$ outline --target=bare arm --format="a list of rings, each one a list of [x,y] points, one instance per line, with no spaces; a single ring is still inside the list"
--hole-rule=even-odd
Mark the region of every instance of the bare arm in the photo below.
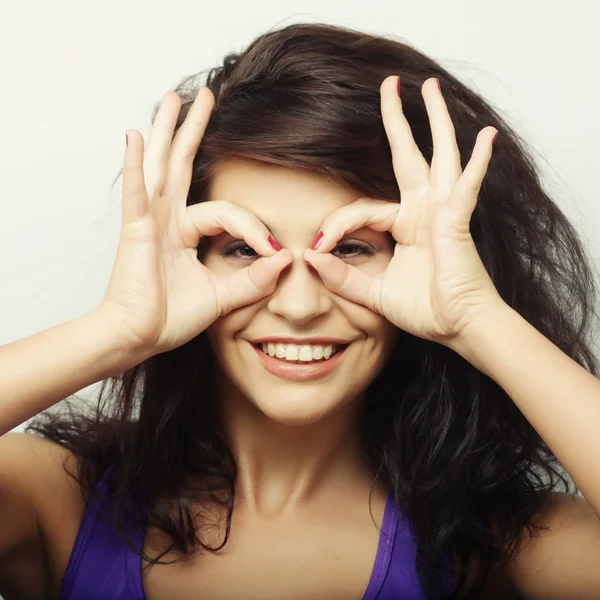
[[[84,387],[122,372],[143,361],[145,356],[122,336],[109,314],[100,307],[94,311],[51,328],[0,347],[0,436]]]

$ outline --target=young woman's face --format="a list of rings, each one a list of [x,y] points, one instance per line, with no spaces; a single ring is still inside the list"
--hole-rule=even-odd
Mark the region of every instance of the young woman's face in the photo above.
[[[310,247],[325,218],[334,211],[360,197],[357,192],[320,174],[247,160],[234,160],[222,165],[211,184],[208,200],[227,200],[249,210],[265,224],[281,247],[291,250],[294,260],[280,274],[275,291],[262,300],[235,310],[218,320],[206,331],[221,371],[221,394],[243,397],[270,419],[279,423],[299,425],[316,422],[355,401],[383,367],[395,342],[397,331],[385,318],[328,290],[317,273],[302,257],[303,250]],[[383,271],[393,255],[393,244],[389,234],[364,228],[347,234],[331,252],[350,265],[374,274]],[[225,276],[249,265],[258,255],[242,241],[225,232],[210,239],[203,260],[204,264],[215,273]],[[281,357],[266,357],[256,340],[272,340],[272,347]],[[331,346],[326,338],[336,338],[348,344],[345,348],[334,345],[330,359],[319,358],[322,351],[327,355]],[[275,342],[276,338],[286,338],[297,343]],[[316,359],[309,362],[301,360],[310,357]]]

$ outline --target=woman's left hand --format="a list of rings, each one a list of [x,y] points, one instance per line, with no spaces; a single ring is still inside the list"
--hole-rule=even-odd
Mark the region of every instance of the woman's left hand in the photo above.
[[[397,90],[397,76],[389,76],[383,82],[380,89],[382,118],[391,149],[394,171],[401,194],[401,203],[362,198],[335,211],[323,223],[321,240],[316,250],[306,249],[303,258],[317,270],[328,290],[381,314],[400,329],[422,338],[448,345],[464,333],[481,314],[504,303],[483,264],[470,233],[469,224],[492,153],[492,146],[497,130],[489,126],[479,132],[470,161],[462,172],[454,127],[436,80],[432,77],[423,83],[422,92],[431,126],[434,153],[430,167],[416,145]],[[383,272],[374,275],[346,263],[329,253],[344,235],[363,227],[390,232],[396,243],[393,257]]]

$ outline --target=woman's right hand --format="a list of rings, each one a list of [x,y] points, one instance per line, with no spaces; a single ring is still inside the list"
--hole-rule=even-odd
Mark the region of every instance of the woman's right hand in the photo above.
[[[214,96],[208,88],[202,88],[174,139],[173,134],[182,102],[176,91],[165,94],[152,128],[146,151],[143,136],[136,130],[129,130],[123,173],[122,230],[116,258],[106,294],[99,308],[114,320],[126,343],[148,356],[171,350],[197,336],[219,317],[242,305],[254,302],[274,292],[279,273],[293,258],[288,250],[276,251],[268,240],[269,230],[255,215],[232,202],[217,200],[186,206],[192,174],[193,162],[214,106]],[[198,261],[198,248],[201,237],[219,234],[224,231],[243,240],[262,257],[229,277],[218,276]]]

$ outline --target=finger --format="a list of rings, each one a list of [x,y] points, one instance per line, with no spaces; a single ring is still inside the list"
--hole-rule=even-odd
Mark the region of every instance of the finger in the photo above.
[[[316,249],[320,252],[328,253],[344,235],[363,227],[368,227],[377,231],[387,231],[391,229],[400,207],[400,203],[366,198],[360,198],[355,201],[336,210],[323,221],[321,228],[323,235],[319,244]]]
[[[304,259],[315,268],[327,288],[333,292],[351,301],[365,306],[374,311],[378,310],[377,297],[381,279],[380,275],[373,275],[348,264],[329,253],[323,254],[306,248],[303,255]]]
[[[394,172],[401,191],[414,189],[429,183],[429,167],[415,141],[409,124],[403,112],[401,96],[398,92],[399,77],[391,76],[385,79],[380,86],[382,119],[392,154]]]
[[[189,228],[182,224],[180,230],[186,246],[192,248],[197,247],[202,236],[214,236],[226,231],[236,238],[244,240],[250,247],[263,256],[271,256],[277,252],[271,245],[268,239],[270,235],[269,230],[257,216],[245,208],[231,202],[220,200],[212,200],[187,207],[184,213],[188,218]]]
[[[292,254],[288,249],[284,249],[273,256],[259,258],[248,267],[236,272],[231,277],[221,277],[217,278],[216,291],[220,317],[236,308],[256,301],[274,292],[280,272],[294,259]]]
[[[210,118],[214,103],[214,97],[209,88],[201,88],[192,104],[186,117],[179,129],[173,142],[169,158],[165,184],[163,188],[163,195],[168,198],[177,198],[184,206],[187,199],[193,171],[193,163]]]
[[[460,154],[456,139],[455,129],[445,101],[435,78],[430,78],[422,85],[422,93],[430,124],[434,151],[431,166],[431,183],[439,193],[435,197],[446,199],[448,198],[462,172],[460,158]]]
[[[126,146],[124,162],[122,197],[122,211],[123,223],[132,223],[140,219],[147,214],[148,208],[148,199],[146,190],[142,165],[144,150],[144,143],[143,136],[136,130],[128,130],[127,133],[128,142]]]
[[[164,95],[154,120],[149,137],[143,163],[147,191],[150,201],[161,191],[166,175],[168,158],[170,153],[174,130],[182,104],[181,97],[176,92],[170,91]]]
[[[490,126],[483,129],[478,133],[472,155],[461,176],[457,182],[447,204],[453,213],[466,219],[470,220],[476,205],[478,196],[491,159],[493,142],[497,133],[496,129]]]

